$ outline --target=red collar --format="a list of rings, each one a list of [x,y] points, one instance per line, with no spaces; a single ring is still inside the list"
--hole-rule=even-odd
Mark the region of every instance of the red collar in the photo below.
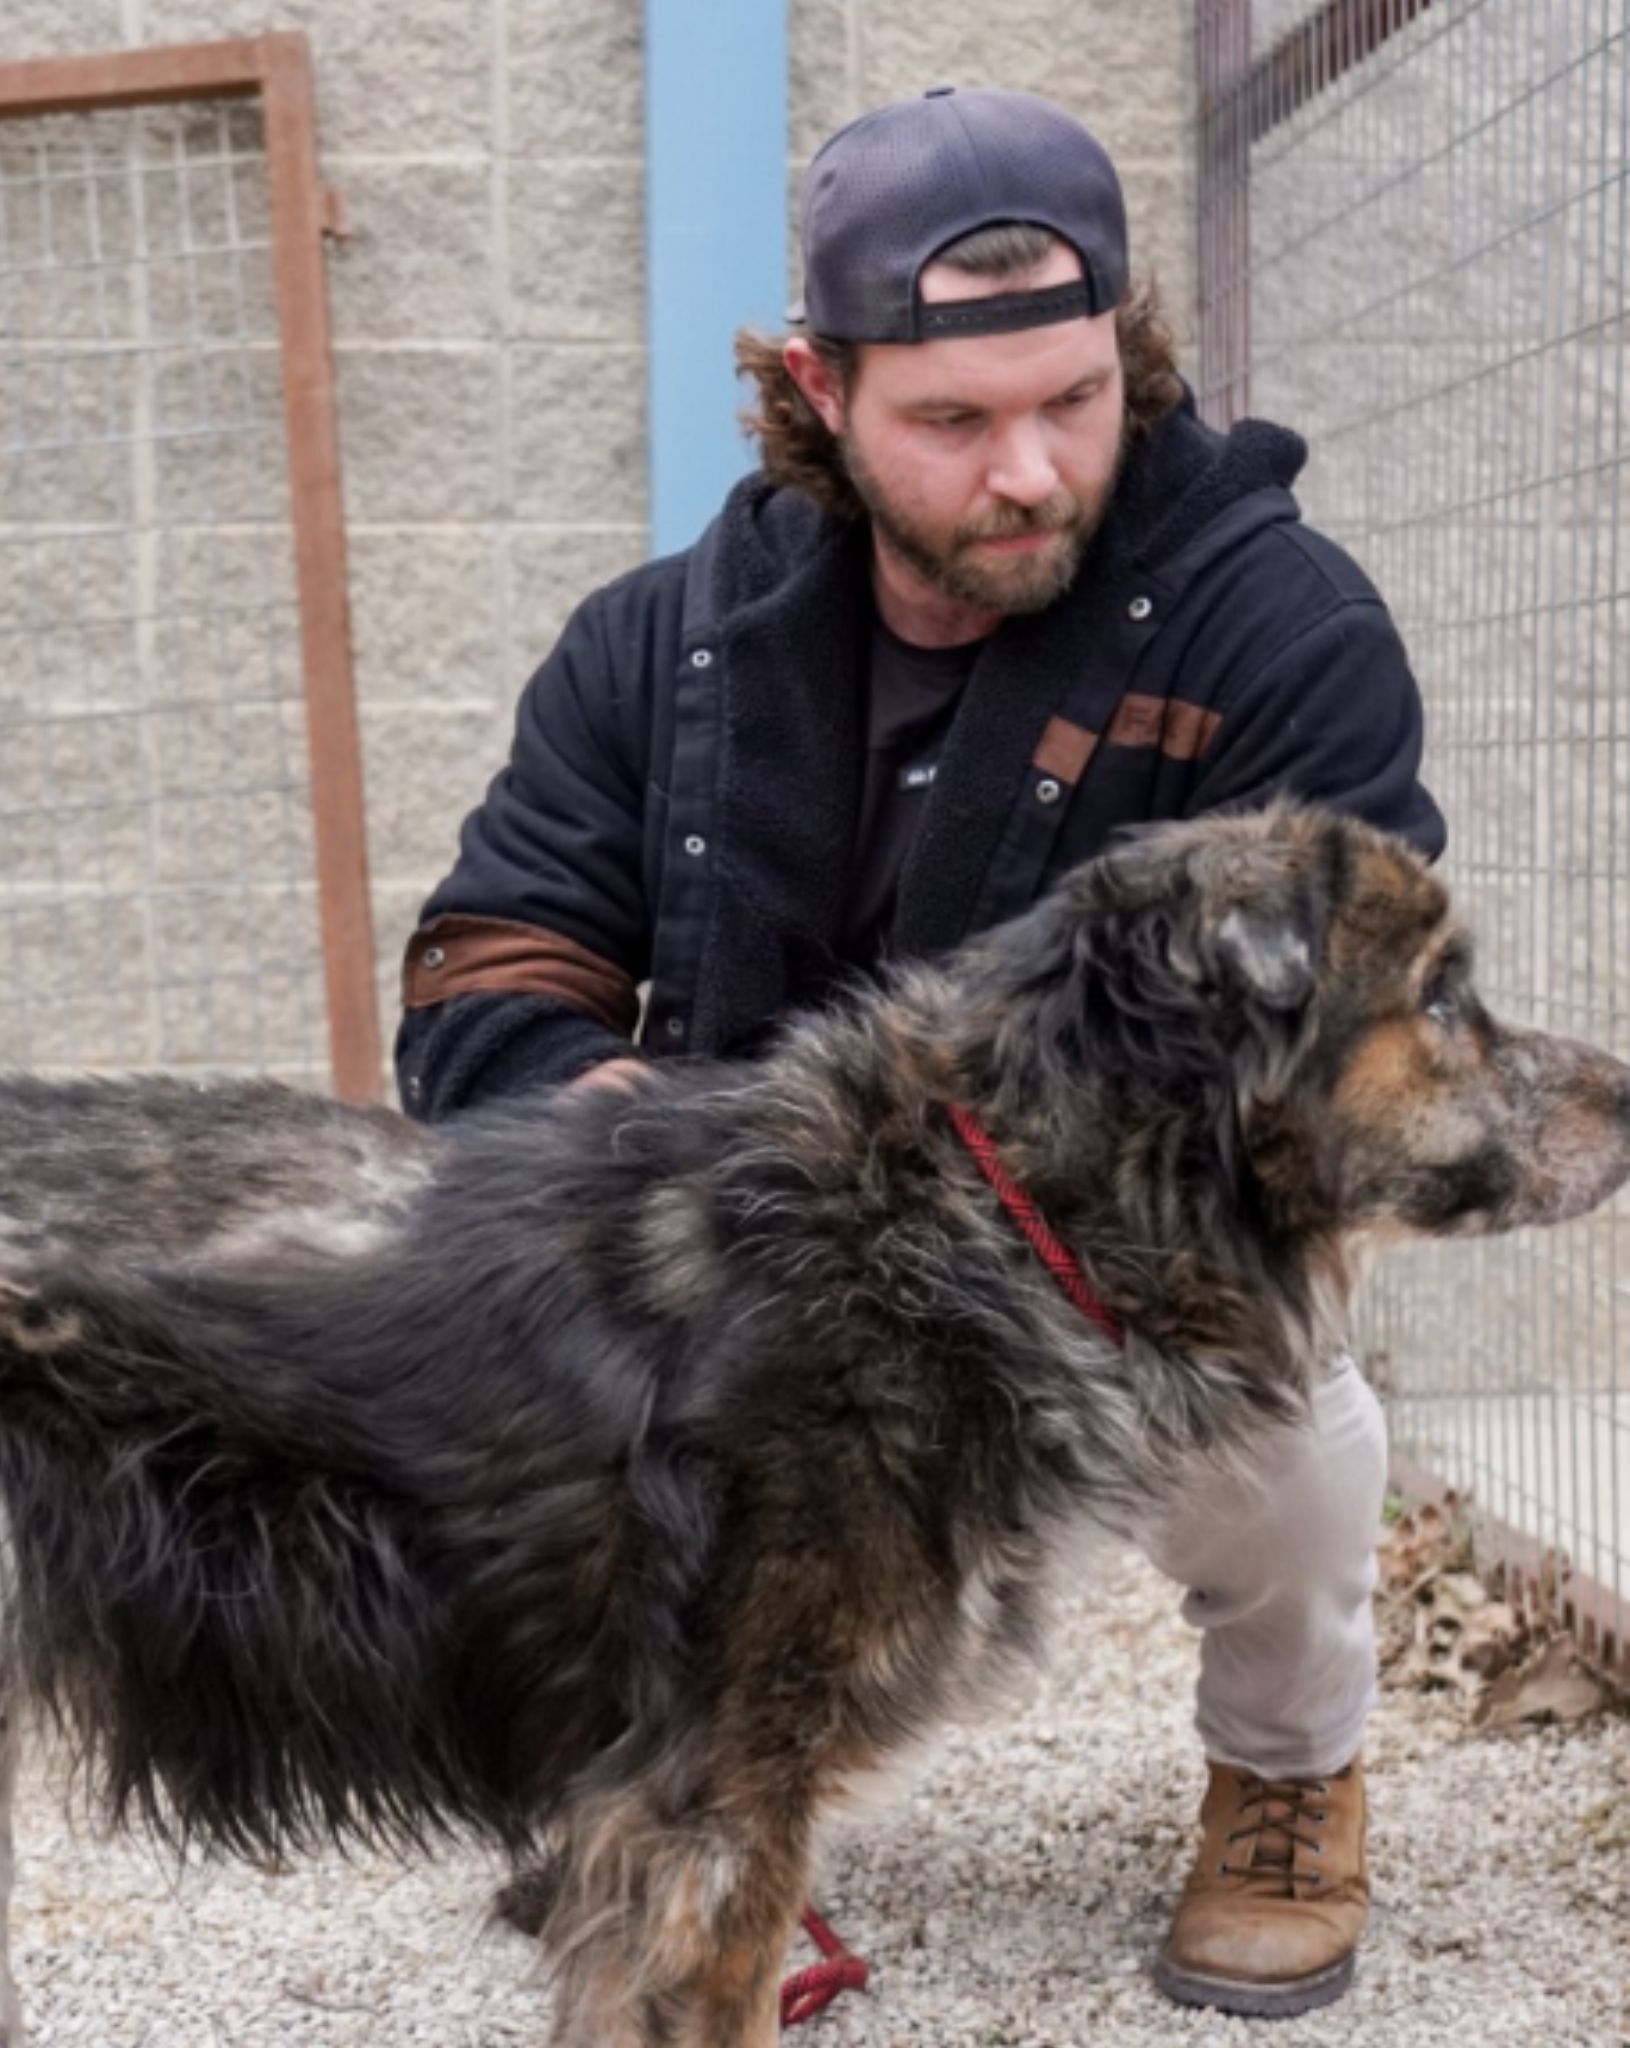
[[[1040,1217],[1031,1198],[1001,1165],[995,1144],[973,1112],[954,1102],[947,1105],[948,1113],[958,1134],[984,1176],[1072,1304],[1119,1346],[1125,1344],[1124,1326],[1092,1289],[1076,1257]]]

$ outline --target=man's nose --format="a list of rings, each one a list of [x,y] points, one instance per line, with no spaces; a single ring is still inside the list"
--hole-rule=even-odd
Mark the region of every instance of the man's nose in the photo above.
[[[1031,508],[1044,502],[1057,490],[1059,478],[1038,425],[1026,422],[1007,427],[996,446],[987,475],[987,485],[992,494]]]

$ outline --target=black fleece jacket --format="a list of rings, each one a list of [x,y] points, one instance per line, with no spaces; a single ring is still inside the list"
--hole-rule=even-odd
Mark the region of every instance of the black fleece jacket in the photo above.
[[[457,864],[428,900],[410,951],[397,1071],[408,1111],[429,1119],[629,1053],[635,985],[649,983],[639,1044],[646,1055],[749,1053],[787,1009],[821,999],[844,972],[838,952],[861,787],[870,596],[870,528],[828,519],[807,500],[756,475],[743,481],[693,549],[643,566],[587,598],[521,697],[511,758],[463,827]],[[1438,855],[1444,823],[1418,778],[1423,733],[1419,694],[1395,628],[1375,588],[1342,550],[1304,525],[1289,488],[1307,453],[1295,434],[1252,420],[1223,435],[1202,425],[1187,402],[1131,451],[1111,508],[1071,588],[1043,613],[1006,620],[984,646],[965,690],[899,886],[892,951],[929,956],[1027,905],[1064,869],[1098,852],[1125,826],[1297,794],[1354,812]],[[498,932],[521,970],[459,966],[458,940]],[[446,956],[460,992],[438,1001],[436,971]]]

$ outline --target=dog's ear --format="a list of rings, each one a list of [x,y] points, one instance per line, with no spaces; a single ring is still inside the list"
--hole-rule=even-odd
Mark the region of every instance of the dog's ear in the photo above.
[[[1338,819],[1285,807],[1255,816],[1216,817],[1140,829],[1113,850],[1076,868],[1030,913],[994,930],[981,942],[973,982],[980,996],[965,1013],[970,1042],[999,1068],[1020,1064],[1015,1019],[1038,1058],[1142,1079],[1159,1091],[1195,1084],[1218,1089],[1236,1104],[1268,1098],[1282,1086],[1311,1035],[1332,909],[1345,890],[1346,844]]]
[[[1241,988],[1273,1010],[1299,1010],[1313,995],[1317,982],[1322,933],[1313,928],[1309,904],[1304,900],[1265,909],[1228,908],[1216,923],[1213,941],[1219,968]]]
[[[1252,1089],[1285,1067],[1317,991],[1333,894],[1331,866],[1315,822],[1305,813],[1287,812],[1254,818],[1220,818],[1149,830],[1079,874],[1084,914],[1078,934],[1090,1008],[1130,1053],[1142,1049],[1163,1066],[1250,1072]]]

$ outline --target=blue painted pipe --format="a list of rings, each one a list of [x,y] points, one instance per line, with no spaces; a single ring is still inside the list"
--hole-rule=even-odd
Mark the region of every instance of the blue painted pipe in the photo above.
[[[652,550],[660,555],[689,545],[716,511],[731,483],[751,465],[752,451],[737,419],[750,394],[733,375],[732,339],[738,326],[781,330],[787,302],[787,29],[785,0],[645,0],[648,444]]]

